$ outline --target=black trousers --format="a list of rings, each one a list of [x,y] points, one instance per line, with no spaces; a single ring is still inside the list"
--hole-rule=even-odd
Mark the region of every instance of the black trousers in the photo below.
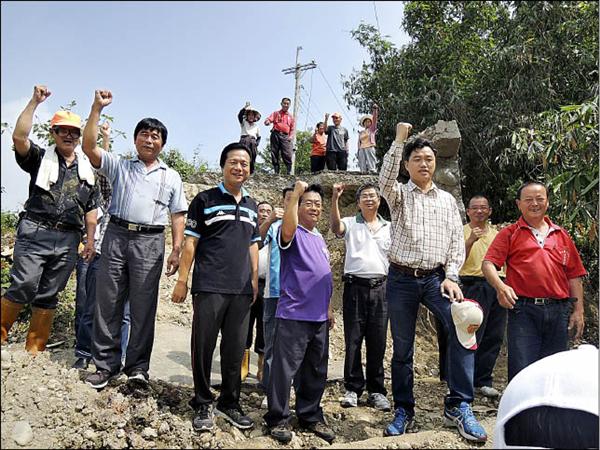
[[[243,135],[240,139],[239,143],[246,145],[251,151],[253,155],[253,159],[256,159],[257,153],[258,142],[256,138],[253,136],[247,135]]]
[[[271,153],[271,159],[275,174],[279,174],[280,168],[280,155],[286,167],[288,175],[291,171],[293,151],[292,141],[287,134],[272,130],[270,135]]]
[[[319,172],[323,170],[324,170],[325,166],[326,158],[325,156],[310,156],[311,172],[312,173]]]
[[[336,170],[347,171],[347,164],[348,152],[344,151],[340,151],[332,152],[328,151],[325,156],[326,160],[326,163],[328,170]]]
[[[365,389],[365,377],[363,373],[361,358],[361,350],[364,339],[366,346],[366,388],[369,393],[381,393],[385,395],[387,392],[384,386],[384,372],[383,361],[385,353],[388,322],[388,315],[386,297],[386,282],[382,283],[376,287],[346,281],[344,285],[343,300],[343,315],[345,346],[344,381],[346,390],[356,392],[359,397]]]
[[[256,300],[252,306],[250,312],[248,331],[245,348],[250,350],[254,339],[254,325],[256,322],[256,338],[254,342],[254,351],[258,354],[264,354],[264,350],[265,344],[264,339],[263,316],[263,295],[265,284],[265,279],[259,279],[258,290],[258,295]]]
[[[193,315],[191,345],[192,368],[194,383],[194,397],[190,403],[193,408],[206,404],[212,403],[214,399],[210,389],[210,380],[212,360],[219,331],[221,332],[220,355],[222,382],[220,395],[218,399],[218,407],[231,408],[239,406],[239,399],[241,384],[241,364],[245,347],[252,295],[225,294],[202,292],[193,296]]]
[[[273,348],[273,357],[267,390],[268,406],[269,410],[264,416],[267,426],[271,427],[290,422],[289,402],[291,385],[293,379],[296,398],[296,415],[301,425],[324,421],[322,408],[320,404],[327,380],[329,332],[328,321],[316,322],[289,320],[277,318],[276,321]]]
[[[483,310],[484,315],[482,323],[476,334],[478,348],[475,353],[474,378],[474,387],[492,386],[493,378],[493,371],[505,335],[507,319],[507,310],[499,304],[495,290],[483,277],[460,277],[463,285],[465,298],[477,300]],[[447,368],[446,348],[447,336],[440,322],[436,319],[436,328],[438,339],[440,375],[440,380],[446,380]]]

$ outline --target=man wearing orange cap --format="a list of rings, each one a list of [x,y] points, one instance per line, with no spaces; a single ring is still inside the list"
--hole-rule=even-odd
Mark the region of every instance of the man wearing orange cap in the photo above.
[[[55,144],[52,148],[44,149],[29,140],[34,113],[38,105],[46,100],[51,94],[46,86],[36,85],[31,99],[19,117],[12,135],[16,161],[23,170],[30,174],[29,197],[20,216],[14,251],[14,262],[11,272],[11,284],[1,300],[1,342],[6,343],[8,332],[25,304],[32,304],[32,313],[25,349],[34,354],[45,349],[58,300],[57,295],[64,289],[77,261],[77,250],[84,227],[88,236],[94,236],[97,219],[97,209],[100,197],[91,164],[78,147],[81,130],[81,121],[79,116],[69,111],[58,111],[51,120],[50,135]],[[89,239],[81,255],[88,261],[94,256],[94,239]]]

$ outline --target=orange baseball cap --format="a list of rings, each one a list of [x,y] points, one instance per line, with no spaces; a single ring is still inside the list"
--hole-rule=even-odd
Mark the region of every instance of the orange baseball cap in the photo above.
[[[80,116],[70,111],[61,110],[55,113],[51,120],[50,125],[51,127],[58,126],[68,126],[76,128],[81,129],[81,120]]]

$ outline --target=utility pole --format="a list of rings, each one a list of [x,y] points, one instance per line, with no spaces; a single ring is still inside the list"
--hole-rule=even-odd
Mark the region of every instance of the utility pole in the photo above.
[[[298,45],[296,56],[296,66],[281,70],[285,74],[295,74],[295,90],[294,97],[293,116],[295,123],[295,128],[292,145],[294,150],[292,157],[291,175],[295,175],[295,154],[297,139],[297,119],[300,95],[300,74],[304,71],[318,67],[314,61],[314,60],[309,63],[302,65],[299,64],[299,54],[302,47]]]

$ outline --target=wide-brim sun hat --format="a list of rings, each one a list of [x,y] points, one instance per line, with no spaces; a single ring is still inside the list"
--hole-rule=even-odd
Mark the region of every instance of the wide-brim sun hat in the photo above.
[[[364,123],[367,119],[373,121],[373,118],[371,114],[367,114],[362,116],[359,122],[360,126],[365,126]]]
[[[254,112],[257,117],[256,119],[257,121],[260,120],[261,116],[261,113],[257,110],[251,106],[249,104],[249,106],[245,108],[246,113],[250,112],[250,111]]]

